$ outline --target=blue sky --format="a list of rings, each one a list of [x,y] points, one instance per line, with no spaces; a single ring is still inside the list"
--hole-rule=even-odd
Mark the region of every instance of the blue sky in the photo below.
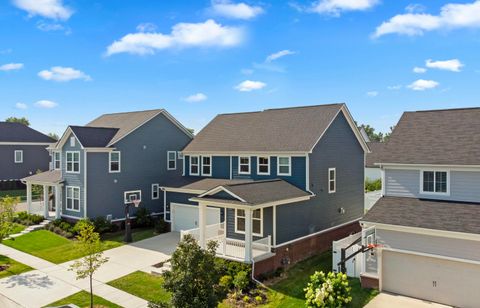
[[[420,1],[338,0],[308,1],[175,1],[117,0],[99,1],[61,0],[4,0],[0,5],[0,120],[10,116],[26,116],[37,130],[61,134],[67,125],[82,125],[104,113],[160,108],[165,108],[184,124],[198,131],[217,114],[292,106],[345,102],[358,122],[372,125],[382,132],[395,124],[403,111],[408,110],[478,106],[480,71],[480,1]]]

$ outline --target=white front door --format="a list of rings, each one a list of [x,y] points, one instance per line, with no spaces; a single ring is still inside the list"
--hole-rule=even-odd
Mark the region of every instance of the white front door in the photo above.
[[[193,229],[198,228],[198,219],[199,215],[198,206],[182,204],[171,203],[172,227],[172,231],[177,231]],[[220,208],[215,208],[207,207],[207,225],[220,223]]]

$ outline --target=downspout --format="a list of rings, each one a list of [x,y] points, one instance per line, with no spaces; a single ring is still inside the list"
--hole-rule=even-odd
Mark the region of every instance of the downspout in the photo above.
[[[252,259],[252,270],[251,277],[254,282],[259,285],[265,288],[267,288],[266,285],[265,285],[261,282],[255,278],[254,274],[255,268],[255,262],[253,258]]]

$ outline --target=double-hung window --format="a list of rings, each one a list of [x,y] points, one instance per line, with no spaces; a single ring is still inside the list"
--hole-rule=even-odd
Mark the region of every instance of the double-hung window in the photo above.
[[[277,159],[277,173],[278,175],[289,176],[291,175],[291,157],[283,157],[279,156]]]
[[[15,150],[14,153],[14,162],[17,163],[23,163],[23,150]]]
[[[53,152],[53,166],[54,170],[60,170],[61,168],[61,152]]]
[[[210,156],[202,156],[202,176],[211,176],[212,166],[212,157]]]
[[[80,187],[68,186],[66,186],[66,209],[69,210],[76,211],[80,211]]]
[[[331,193],[335,193],[336,191],[336,169],[334,168],[329,168],[328,171],[328,192]]]
[[[252,212],[252,234],[255,236],[263,236],[262,218],[263,214],[263,210],[262,209],[258,209],[253,211]],[[245,229],[246,219],[245,210],[240,209],[236,209],[235,212],[235,232],[238,233],[245,233]]]
[[[262,175],[269,175],[270,173],[270,157],[266,156],[265,157],[259,156],[257,159],[257,174]]]
[[[239,174],[250,174],[250,157],[246,156],[244,157],[239,157]]]
[[[199,156],[190,156],[190,175],[199,175]]]
[[[422,176],[421,193],[433,193],[448,194],[448,171],[422,171]]]
[[[109,153],[109,172],[112,173],[116,173],[121,172],[121,153],[118,151],[113,151]]]
[[[167,164],[167,170],[176,170],[176,166],[177,152],[175,151],[168,151],[167,154],[168,161]]]
[[[80,152],[78,151],[67,151],[66,154],[66,172],[69,173],[79,173],[80,171]]]
[[[151,191],[152,195],[151,196],[152,200],[159,199],[159,184],[152,184],[151,188],[152,192]]]

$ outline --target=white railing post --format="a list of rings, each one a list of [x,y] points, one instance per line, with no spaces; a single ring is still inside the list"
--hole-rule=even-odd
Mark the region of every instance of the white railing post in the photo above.
[[[272,246],[271,241],[271,235],[269,235],[268,238],[268,246],[267,246],[268,248],[268,252],[271,252],[271,244]]]
[[[30,215],[32,212],[32,184],[28,182],[27,183],[27,211]]]
[[[61,200],[61,187],[60,185],[56,185],[55,188],[55,217],[56,219],[60,219],[61,215],[61,209],[62,205]]]
[[[248,209],[245,209],[245,258],[245,262],[250,263],[252,260],[252,211],[249,207]]]
[[[43,185],[43,189],[44,203],[44,218],[48,218],[49,216],[49,203],[48,188],[50,188],[46,185]]]
[[[206,245],[206,219],[206,205],[202,203],[199,203],[199,244],[201,248],[205,249]]]

